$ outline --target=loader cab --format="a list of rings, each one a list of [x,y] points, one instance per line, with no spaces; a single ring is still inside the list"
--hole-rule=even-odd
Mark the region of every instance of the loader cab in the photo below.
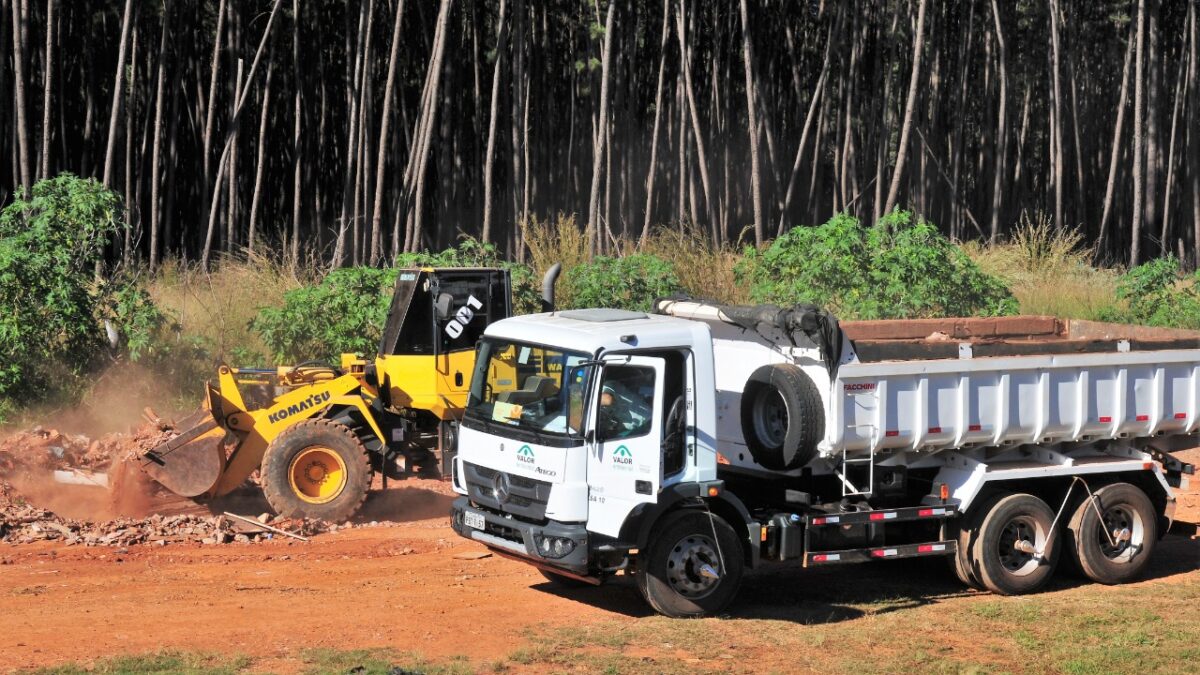
[[[380,343],[377,365],[381,397],[392,407],[428,410],[442,420],[456,417],[464,405],[475,353],[475,345],[487,325],[512,315],[510,274],[507,270],[483,268],[419,268],[400,270]]]

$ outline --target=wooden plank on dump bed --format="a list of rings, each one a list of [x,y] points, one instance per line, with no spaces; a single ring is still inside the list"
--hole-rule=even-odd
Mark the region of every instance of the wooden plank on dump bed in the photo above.
[[[843,331],[851,340],[923,340],[937,334],[956,339],[1016,337],[1022,338],[1057,337],[1063,332],[1063,325],[1053,316],[1013,316],[1009,317],[984,317],[896,320],[847,321],[840,324]]]

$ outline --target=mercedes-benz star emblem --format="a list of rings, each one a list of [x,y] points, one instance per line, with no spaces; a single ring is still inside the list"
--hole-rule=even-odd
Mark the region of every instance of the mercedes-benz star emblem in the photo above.
[[[510,497],[510,484],[508,475],[502,472],[497,474],[493,481],[493,493],[498,502],[502,504],[506,503]]]

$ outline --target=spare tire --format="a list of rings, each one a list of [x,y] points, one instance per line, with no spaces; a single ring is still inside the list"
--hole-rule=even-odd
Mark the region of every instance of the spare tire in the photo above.
[[[817,447],[824,435],[824,412],[820,394],[815,384],[799,367],[789,364],[773,364],[760,367],[752,373],[745,386],[741,400],[741,415],[743,436],[754,460],[765,468],[778,471],[792,470],[806,464],[816,456]]]

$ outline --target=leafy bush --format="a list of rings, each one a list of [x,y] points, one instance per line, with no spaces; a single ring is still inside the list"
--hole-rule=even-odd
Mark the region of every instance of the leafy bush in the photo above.
[[[590,262],[579,265],[566,271],[564,282],[570,289],[571,304],[575,307],[610,307],[646,311],[650,310],[655,299],[679,292],[683,288],[671,264],[654,255],[639,253],[616,259],[599,255]]]
[[[738,283],[748,284],[752,300],[787,305],[799,302],[819,304],[846,318],[871,319],[1014,314],[1018,304],[1002,281],[983,272],[959,247],[938,232],[936,227],[903,211],[895,211],[883,217],[874,227],[867,227],[849,215],[837,215],[821,226],[793,228],[764,250],[747,249],[745,258],[734,268]]]
[[[380,269],[368,267],[335,269],[317,284],[298,288],[285,293],[282,307],[263,307],[251,323],[252,329],[259,333],[274,357],[283,363],[295,363],[312,359],[325,359],[335,361],[341,352],[374,353],[377,349],[397,273],[396,269]]]
[[[35,183],[30,198],[17,198],[0,213],[0,352],[6,356],[0,367],[0,398],[15,395],[19,389],[22,400],[45,398],[71,386],[70,377],[84,374],[105,352],[105,319],[120,336],[131,358],[137,359],[152,350],[152,343],[166,320],[130,278],[106,282],[95,279],[94,266],[101,260],[106,242],[122,228],[120,198],[95,181],[65,174]]]
[[[1118,299],[1125,303],[1125,309],[1113,309],[1104,313],[1103,320],[1146,325],[1150,326],[1200,329],[1200,291],[1196,288],[1200,281],[1200,271],[1185,276],[1179,261],[1172,256],[1153,260],[1133,268],[1118,279],[1116,292]]]

